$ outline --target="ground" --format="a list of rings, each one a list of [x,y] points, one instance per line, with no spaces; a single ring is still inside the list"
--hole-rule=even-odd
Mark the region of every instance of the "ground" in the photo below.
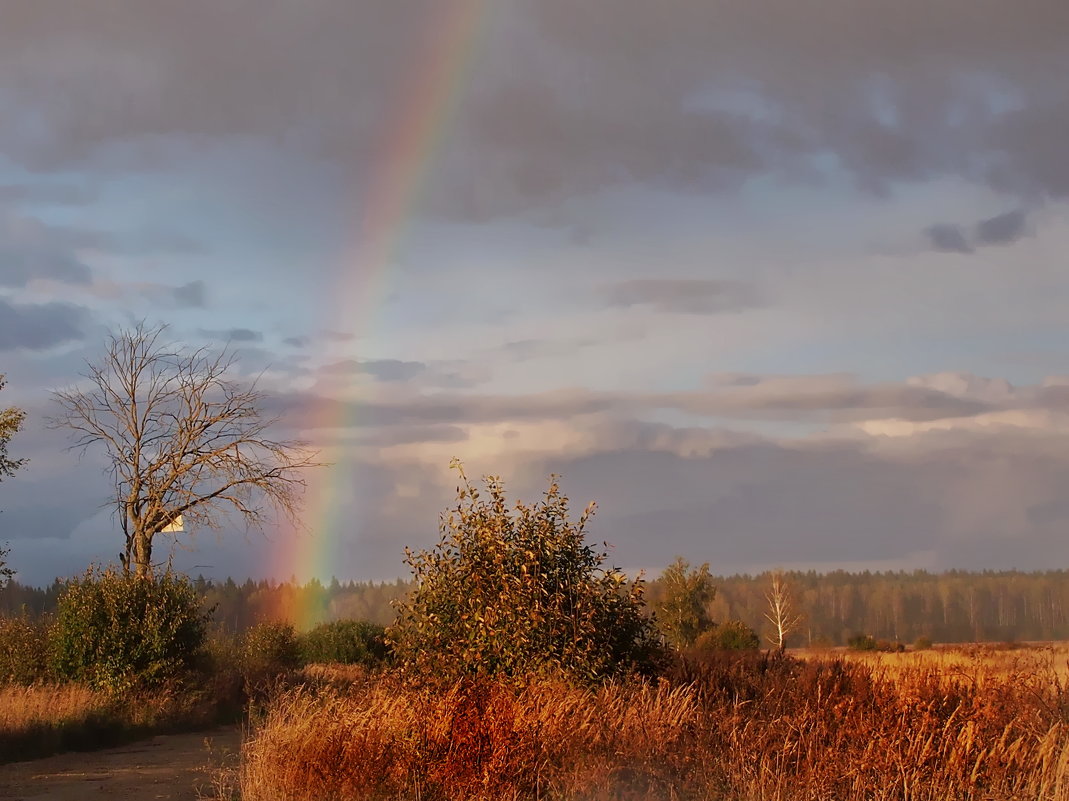
[[[113,801],[191,801],[215,796],[217,788],[213,787],[214,771],[238,751],[241,733],[235,726],[206,732],[161,736],[125,746],[93,752],[69,753],[32,761],[0,765],[0,798],[4,801],[91,801],[98,798]]]

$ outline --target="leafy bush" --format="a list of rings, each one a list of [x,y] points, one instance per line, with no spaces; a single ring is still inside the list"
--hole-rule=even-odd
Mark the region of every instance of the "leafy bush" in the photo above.
[[[153,580],[111,570],[97,571],[91,569],[82,578],[73,580],[59,598],[53,640],[53,663],[58,676],[84,682],[94,688],[115,691],[156,684],[174,678],[192,667],[204,643],[210,614],[203,611],[195,590],[190,582],[169,572]]]
[[[381,663],[386,660],[385,627],[368,621],[340,620],[319,625],[300,637],[300,654],[305,663],[361,664],[370,667]]]
[[[877,644],[874,638],[868,635],[856,634],[847,641],[847,645],[851,650],[860,651],[875,651],[877,648]]]
[[[699,636],[695,643],[695,650],[755,650],[760,648],[760,638],[754,630],[741,621],[737,620],[731,620],[720,624],[716,624]]]
[[[913,645],[914,649],[918,651],[929,650],[934,646],[931,638],[923,635],[916,638]]]
[[[416,581],[411,595],[399,604],[398,621],[387,630],[389,644],[405,669],[441,675],[516,675],[540,671],[565,671],[586,680],[636,670],[652,670],[660,653],[653,622],[643,614],[642,581],[629,582],[623,572],[603,566],[607,555],[584,543],[585,527],[594,506],[589,507],[575,524],[569,520],[569,503],[554,479],[540,502],[509,507],[501,480],[487,476],[485,498],[465,477],[459,463],[453,463],[461,477],[456,507],[442,518],[441,539],[434,550],[405,554]]]
[[[43,621],[34,620],[26,616],[18,617],[0,617],[0,685],[9,684],[28,685],[47,680],[50,676],[48,633],[47,624]]]
[[[246,677],[256,679],[287,672],[301,666],[302,662],[298,639],[294,628],[290,623],[276,622],[262,622],[250,628],[243,637],[241,649],[241,664]]]

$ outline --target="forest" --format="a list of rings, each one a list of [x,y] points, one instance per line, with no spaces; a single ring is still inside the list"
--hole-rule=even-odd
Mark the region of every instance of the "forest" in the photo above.
[[[858,634],[909,644],[921,637],[944,643],[1052,641],[1069,639],[1069,570],[1038,572],[999,571],[899,572],[785,572],[784,577],[802,621],[787,642],[794,647],[842,646]],[[392,582],[276,582],[260,580],[214,582],[198,576],[192,581],[207,606],[214,608],[213,624],[225,633],[240,633],[261,622],[292,622],[290,609],[312,610],[308,617],[315,622],[355,619],[386,625],[396,618],[392,602],[403,597],[412,585],[400,579]],[[715,595],[707,606],[712,621],[740,620],[760,633],[767,629],[769,574],[714,577]],[[31,587],[15,581],[0,589],[0,614],[10,616],[25,612],[34,617],[52,612],[66,583],[58,579],[46,588]],[[660,577],[649,580],[644,598],[652,606],[663,596]]]

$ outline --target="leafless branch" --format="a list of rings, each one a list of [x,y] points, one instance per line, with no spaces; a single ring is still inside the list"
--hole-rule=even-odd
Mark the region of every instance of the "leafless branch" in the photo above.
[[[319,465],[306,443],[296,440],[278,440],[269,435],[280,419],[261,414],[264,396],[255,385],[245,386],[226,378],[236,359],[229,350],[214,354],[205,348],[185,352],[164,341],[165,327],[141,325],[110,335],[106,355],[98,365],[89,364],[85,385],[53,393],[62,411],[49,425],[72,431],[72,448],[82,450],[101,445],[107,454],[110,474],[115,486],[114,500],[125,537],[124,563],[144,575],[152,574],[152,540],[181,515],[186,528],[219,528],[229,513],[237,513],[249,527],[259,528],[267,521],[265,506],[296,522],[300,498],[305,488],[303,469]]]

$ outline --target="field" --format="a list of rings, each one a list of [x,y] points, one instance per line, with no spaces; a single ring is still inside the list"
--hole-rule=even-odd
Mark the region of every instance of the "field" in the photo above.
[[[1011,650],[977,647],[906,654],[707,657],[682,660],[662,680],[619,682],[592,688],[537,678],[520,684],[485,681],[416,685],[388,675],[335,675],[321,668],[309,682],[279,694],[267,705],[245,742],[238,783],[246,801],[342,798],[409,799],[645,799],[800,800],[1069,799],[1069,692],[1065,686],[1066,647]]]
[[[718,801],[891,801],[933,801],[937,799],[1069,801],[1069,644],[1024,647],[970,646],[904,653],[794,652],[783,656],[760,653],[690,655],[675,662],[658,680],[628,679],[590,687],[553,678],[419,683],[390,669],[370,671],[356,666],[312,665],[253,700],[240,756],[200,785],[221,801],[310,801],[324,799],[441,800],[708,799]],[[6,744],[83,747],[88,739],[142,724],[100,694],[67,684],[0,690],[0,734]],[[140,712],[142,720],[163,714],[166,698]],[[95,756],[78,757],[90,771]]]

